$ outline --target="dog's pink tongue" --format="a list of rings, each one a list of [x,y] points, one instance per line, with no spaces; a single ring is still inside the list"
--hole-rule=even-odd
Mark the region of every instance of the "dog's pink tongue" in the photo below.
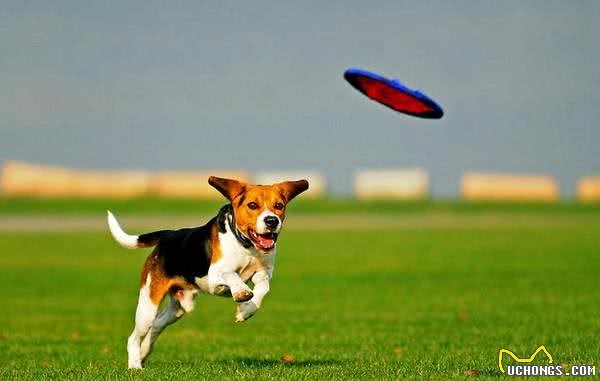
[[[264,237],[260,235],[258,235],[257,238],[257,240],[259,244],[262,248],[268,249],[274,246],[275,242],[275,240],[271,237]]]

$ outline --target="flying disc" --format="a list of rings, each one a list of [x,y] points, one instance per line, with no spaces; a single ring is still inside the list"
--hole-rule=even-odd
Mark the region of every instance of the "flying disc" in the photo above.
[[[431,119],[438,119],[442,117],[444,113],[441,107],[432,99],[419,90],[415,90],[408,87],[396,79],[389,79],[372,72],[360,69],[351,68],[345,71],[344,78],[356,89],[371,99],[381,104],[398,112],[422,118]]]

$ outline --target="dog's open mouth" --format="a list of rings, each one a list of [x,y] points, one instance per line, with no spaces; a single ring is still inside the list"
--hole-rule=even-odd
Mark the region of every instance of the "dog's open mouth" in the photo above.
[[[274,248],[279,234],[271,232],[259,234],[252,230],[249,230],[249,236],[256,248],[262,251],[270,251]]]

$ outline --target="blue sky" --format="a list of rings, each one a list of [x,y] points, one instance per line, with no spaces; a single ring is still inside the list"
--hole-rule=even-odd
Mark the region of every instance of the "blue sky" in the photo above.
[[[578,176],[600,172],[600,26],[600,2],[588,1],[419,2],[377,1],[278,2],[274,1],[232,2],[67,2],[25,1],[4,5],[0,18],[0,160],[15,159],[86,168],[192,169],[197,168],[245,168],[251,170],[318,169],[326,174],[333,192],[350,193],[353,172],[358,168],[421,167],[430,172],[434,194],[444,197],[456,195],[460,174],[469,170],[548,173],[557,176],[564,194],[571,195]],[[362,97],[343,80],[342,73],[348,67],[366,68],[394,77],[433,96],[447,111],[442,121],[427,121],[397,114]]]

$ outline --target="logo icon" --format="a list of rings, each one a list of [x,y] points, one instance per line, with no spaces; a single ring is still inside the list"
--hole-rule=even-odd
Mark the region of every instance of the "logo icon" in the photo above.
[[[512,351],[505,349],[500,349],[498,356],[498,365],[501,372],[505,374],[505,370],[503,366],[503,354],[507,354],[513,358],[513,359],[519,363],[531,363],[536,357],[540,352],[544,352],[548,359],[548,364],[553,364],[553,358],[544,345],[540,345],[535,351],[529,358],[520,358],[515,355]]]

